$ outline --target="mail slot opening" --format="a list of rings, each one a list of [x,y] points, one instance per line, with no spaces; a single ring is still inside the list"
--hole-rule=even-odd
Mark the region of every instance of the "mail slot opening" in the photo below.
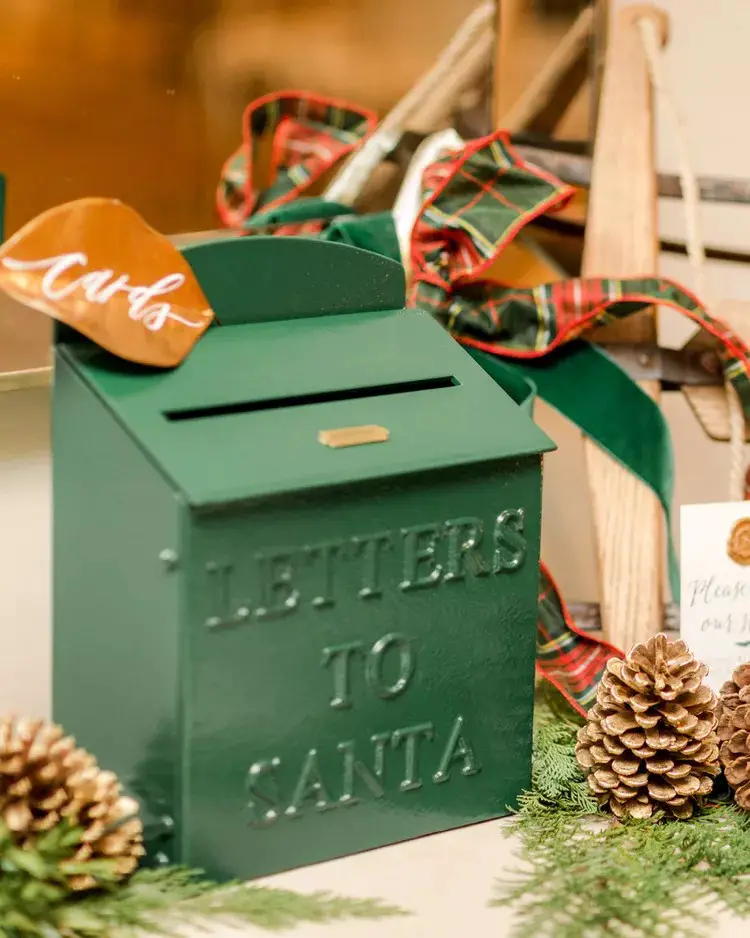
[[[255,401],[244,401],[211,406],[164,411],[163,415],[169,422],[186,421],[234,414],[273,410],[340,401],[373,398],[405,393],[413,393],[459,386],[460,382],[452,375],[433,378],[321,392]]]

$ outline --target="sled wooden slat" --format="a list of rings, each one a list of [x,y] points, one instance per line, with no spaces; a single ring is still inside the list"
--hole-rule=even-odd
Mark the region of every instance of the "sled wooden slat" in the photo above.
[[[658,262],[657,183],[654,150],[653,94],[637,21],[639,16],[653,17],[664,34],[664,15],[651,6],[627,6],[615,14],[609,33],[595,143],[583,265],[584,276],[636,277],[655,273]],[[587,477],[591,493],[599,566],[601,618],[605,638],[624,650],[658,632],[662,625],[663,521],[662,509],[654,493],[590,441],[584,440]],[[656,343],[656,315],[650,310],[598,330],[594,337],[600,342]],[[657,401],[661,390],[657,382],[643,382],[641,387]]]

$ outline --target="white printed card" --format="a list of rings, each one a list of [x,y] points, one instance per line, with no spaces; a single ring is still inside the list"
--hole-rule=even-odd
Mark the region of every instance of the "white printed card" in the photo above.
[[[686,505],[681,508],[681,579],[680,634],[696,657],[709,666],[708,684],[716,693],[730,677],[736,666],[750,660],[750,501],[729,503]]]

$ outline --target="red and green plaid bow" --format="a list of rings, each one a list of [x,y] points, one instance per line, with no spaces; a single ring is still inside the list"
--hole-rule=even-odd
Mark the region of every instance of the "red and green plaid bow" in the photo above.
[[[654,305],[672,307],[715,338],[725,374],[737,391],[746,414],[750,418],[750,352],[743,340],[723,322],[711,316],[691,293],[672,281],[651,276],[616,280],[604,278],[573,279],[526,289],[511,288],[481,277],[523,227],[544,213],[566,204],[573,191],[546,173],[520,160],[503,132],[473,142],[428,169],[423,178],[423,202],[412,232],[411,260],[413,276],[408,305],[429,309],[462,343],[506,358],[540,358],[595,326],[612,322]]]
[[[217,195],[217,208],[222,222],[229,227],[245,230],[262,223],[262,218],[306,191],[343,157],[352,152],[377,126],[377,117],[373,112],[336,101],[296,92],[280,92],[260,98],[248,106],[243,117],[243,143],[224,165]],[[256,143],[268,131],[272,133],[271,185],[261,192],[255,185]],[[281,234],[320,231],[326,221],[313,219],[275,232]]]
[[[520,290],[483,278],[508,243],[532,220],[567,203],[574,191],[544,171],[524,162],[515,152],[505,134],[497,133],[474,141],[435,162],[423,175],[421,207],[411,233],[411,280],[407,305],[430,309],[460,343],[506,359],[537,359],[593,327],[631,314],[652,305],[672,306],[716,338],[726,374],[738,391],[746,414],[750,416],[750,351],[727,326],[709,315],[694,296],[674,283],[649,276],[625,280],[577,279]],[[219,212],[225,223],[248,233],[267,220],[269,210],[294,202],[333,164],[358,146],[374,127],[374,116],[354,107],[292,93],[261,99],[246,110],[244,147],[227,163],[218,192]],[[584,713],[594,701],[596,686],[609,658],[622,652],[580,631],[574,624],[550,575],[542,564],[538,613],[537,670],[563,693],[577,709]],[[276,175],[270,188],[261,194],[254,191],[252,181],[252,141],[265,127],[273,132]],[[325,231],[335,214],[313,200],[300,199],[302,211],[276,234],[309,234]]]

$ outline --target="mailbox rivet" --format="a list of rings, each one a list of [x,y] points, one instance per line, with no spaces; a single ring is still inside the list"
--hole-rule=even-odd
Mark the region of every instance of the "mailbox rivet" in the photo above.
[[[237,609],[235,616],[237,620],[247,620],[250,616],[250,610],[247,606],[243,606]]]
[[[154,862],[159,866],[165,866],[169,865],[170,861],[169,857],[165,853],[161,851],[154,856]]]
[[[165,548],[159,554],[159,559],[165,567],[166,571],[171,572],[177,568],[179,559],[177,554],[173,549]]]
[[[163,815],[160,820],[162,828],[166,831],[170,831],[174,829],[175,823],[173,818],[168,815]]]

